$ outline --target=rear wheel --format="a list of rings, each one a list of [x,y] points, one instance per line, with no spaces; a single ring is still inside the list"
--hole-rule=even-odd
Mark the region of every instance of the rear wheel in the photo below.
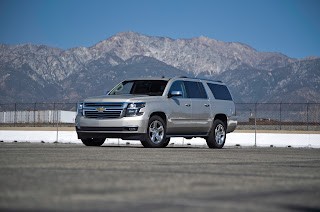
[[[165,123],[162,118],[156,115],[150,118],[148,124],[147,132],[141,142],[144,147],[153,148],[159,148],[164,147],[168,145],[169,141],[170,140],[166,139],[166,128]]]
[[[218,119],[214,121],[213,124],[212,128],[206,140],[207,144],[209,147],[210,148],[221,148],[224,146],[226,139],[226,130],[225,123]]]
[[[88,138],[86,139],[81,139],[84,145],[89,146],[100,146],[105,142],[105,138]]]

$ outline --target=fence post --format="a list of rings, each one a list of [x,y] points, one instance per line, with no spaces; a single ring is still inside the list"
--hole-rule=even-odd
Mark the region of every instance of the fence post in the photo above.
[[[34,104],[34,128],[36,125],[36,101]]]
[[[309,110],[309,103],[307,103],[307,131],[309,131],[309,116],[308,118]]]
[[[254,147],[256,148],[257,146],[256,137],[257,123],[257,101],[255,104],[255,143]]]
[[[58,133],[59,131],[59,125],[58,127],[59,117],[58,118],[59,114],[58,110],[56,110],[57,121],[56,125],[57,129],[56,140],[57,144],[59,141]]]
[[[56,106],[56,104],[54,101],[53,106],[52,117],[53,123],[53,127],[55,124],[55,115],[54,114]]]
[[[280,102],[280,130],[282,130],[282,102]]]
[[[15,103],[15,107],[14,118],[14,127],[16,127],[17,116],[16,112],[17,114],[17,103]]]

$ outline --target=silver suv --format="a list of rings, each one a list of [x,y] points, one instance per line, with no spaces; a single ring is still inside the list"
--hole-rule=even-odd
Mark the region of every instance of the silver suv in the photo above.
[[[225,84],[220,81],[196,78],[182,77],[178,78],[154,78],[126,80],[120,83],[104,96],[94,97],[86,99],[78,105],[78,111],[76,119],[76,130],[79,138],[86,146],[99,146],[103,144],[106,138],[117,138],[133,140],[140,140],[144,147],[166,147],[170,141],[170,137],[182,137],[186,138],[199,137],[205,138],[207,143],[210,148],[222,148],[226,140],[226,134],[235,130],[237,124],[237,120],[235,106],[230,93]]]

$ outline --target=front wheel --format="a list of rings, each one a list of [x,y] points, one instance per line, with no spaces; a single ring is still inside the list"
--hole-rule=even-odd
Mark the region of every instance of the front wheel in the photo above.
[[[141,143],[144,147],[153,148],[159,148],[167,146],[169,142],[169,139],[166,139],[166,128],[165,123],[162,118],[156,115],[153,115],[149,120],[148,125],[147,132],[144,137],[141,141]]]
[[[213,123],[213,125],[211,130],[206,140],[207,144],[209,147],[210,148],[221,148],[224,146],[226,139],[226,128],[224,122],[223,122],[220,120],[215,120]]]
[[[167,137],[162,147],[165,148],[163,147],[167,147],[170,141],[170,136],[168,139]]]
[[[88,138],[86,139],[81,139],[84,145],[89,146],[100,146],[105,142],[105,138]]]

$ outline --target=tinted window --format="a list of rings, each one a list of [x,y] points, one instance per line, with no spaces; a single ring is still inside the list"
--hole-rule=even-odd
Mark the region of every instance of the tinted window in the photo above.
[[[184,88],[182,82],[183,81],[175,81],[171,86],[170,91],[169,89],[169,94],[173,91],[181,91],[182,93],[182,97],[185,97],[185,93]]]
[[[161,96],[166,86],[167,82],[168,81],[160,80],[137,80],[135,81],[125,81],[120,84],[112,90],[112,92],[108,95],[134,94],[138,94],[154,96]]]
[[[226,86],[222,85],[207,83],[215,98],[215,99],[224,100],[231,100],[232,102],[232,98],[230,93]]]
[[[207,94],[203,85],[201,82],[198,82],[198,84],[200,88],[201,92],[201,96],[203,96],[200,98],[206,98],[207,100],[207,97],[208,99]]]
[[[204,88],[201,82],[198,82],[184,81],[185,88],[186,90],[187,98],[207,98],[207,96],[205,92]]]
[[[134,83],[135,82],[126,82],[128,83],[123,83],[118,86],[113,92],[113,94],[118,95],[125,94],[129,94],[131,90]]]

